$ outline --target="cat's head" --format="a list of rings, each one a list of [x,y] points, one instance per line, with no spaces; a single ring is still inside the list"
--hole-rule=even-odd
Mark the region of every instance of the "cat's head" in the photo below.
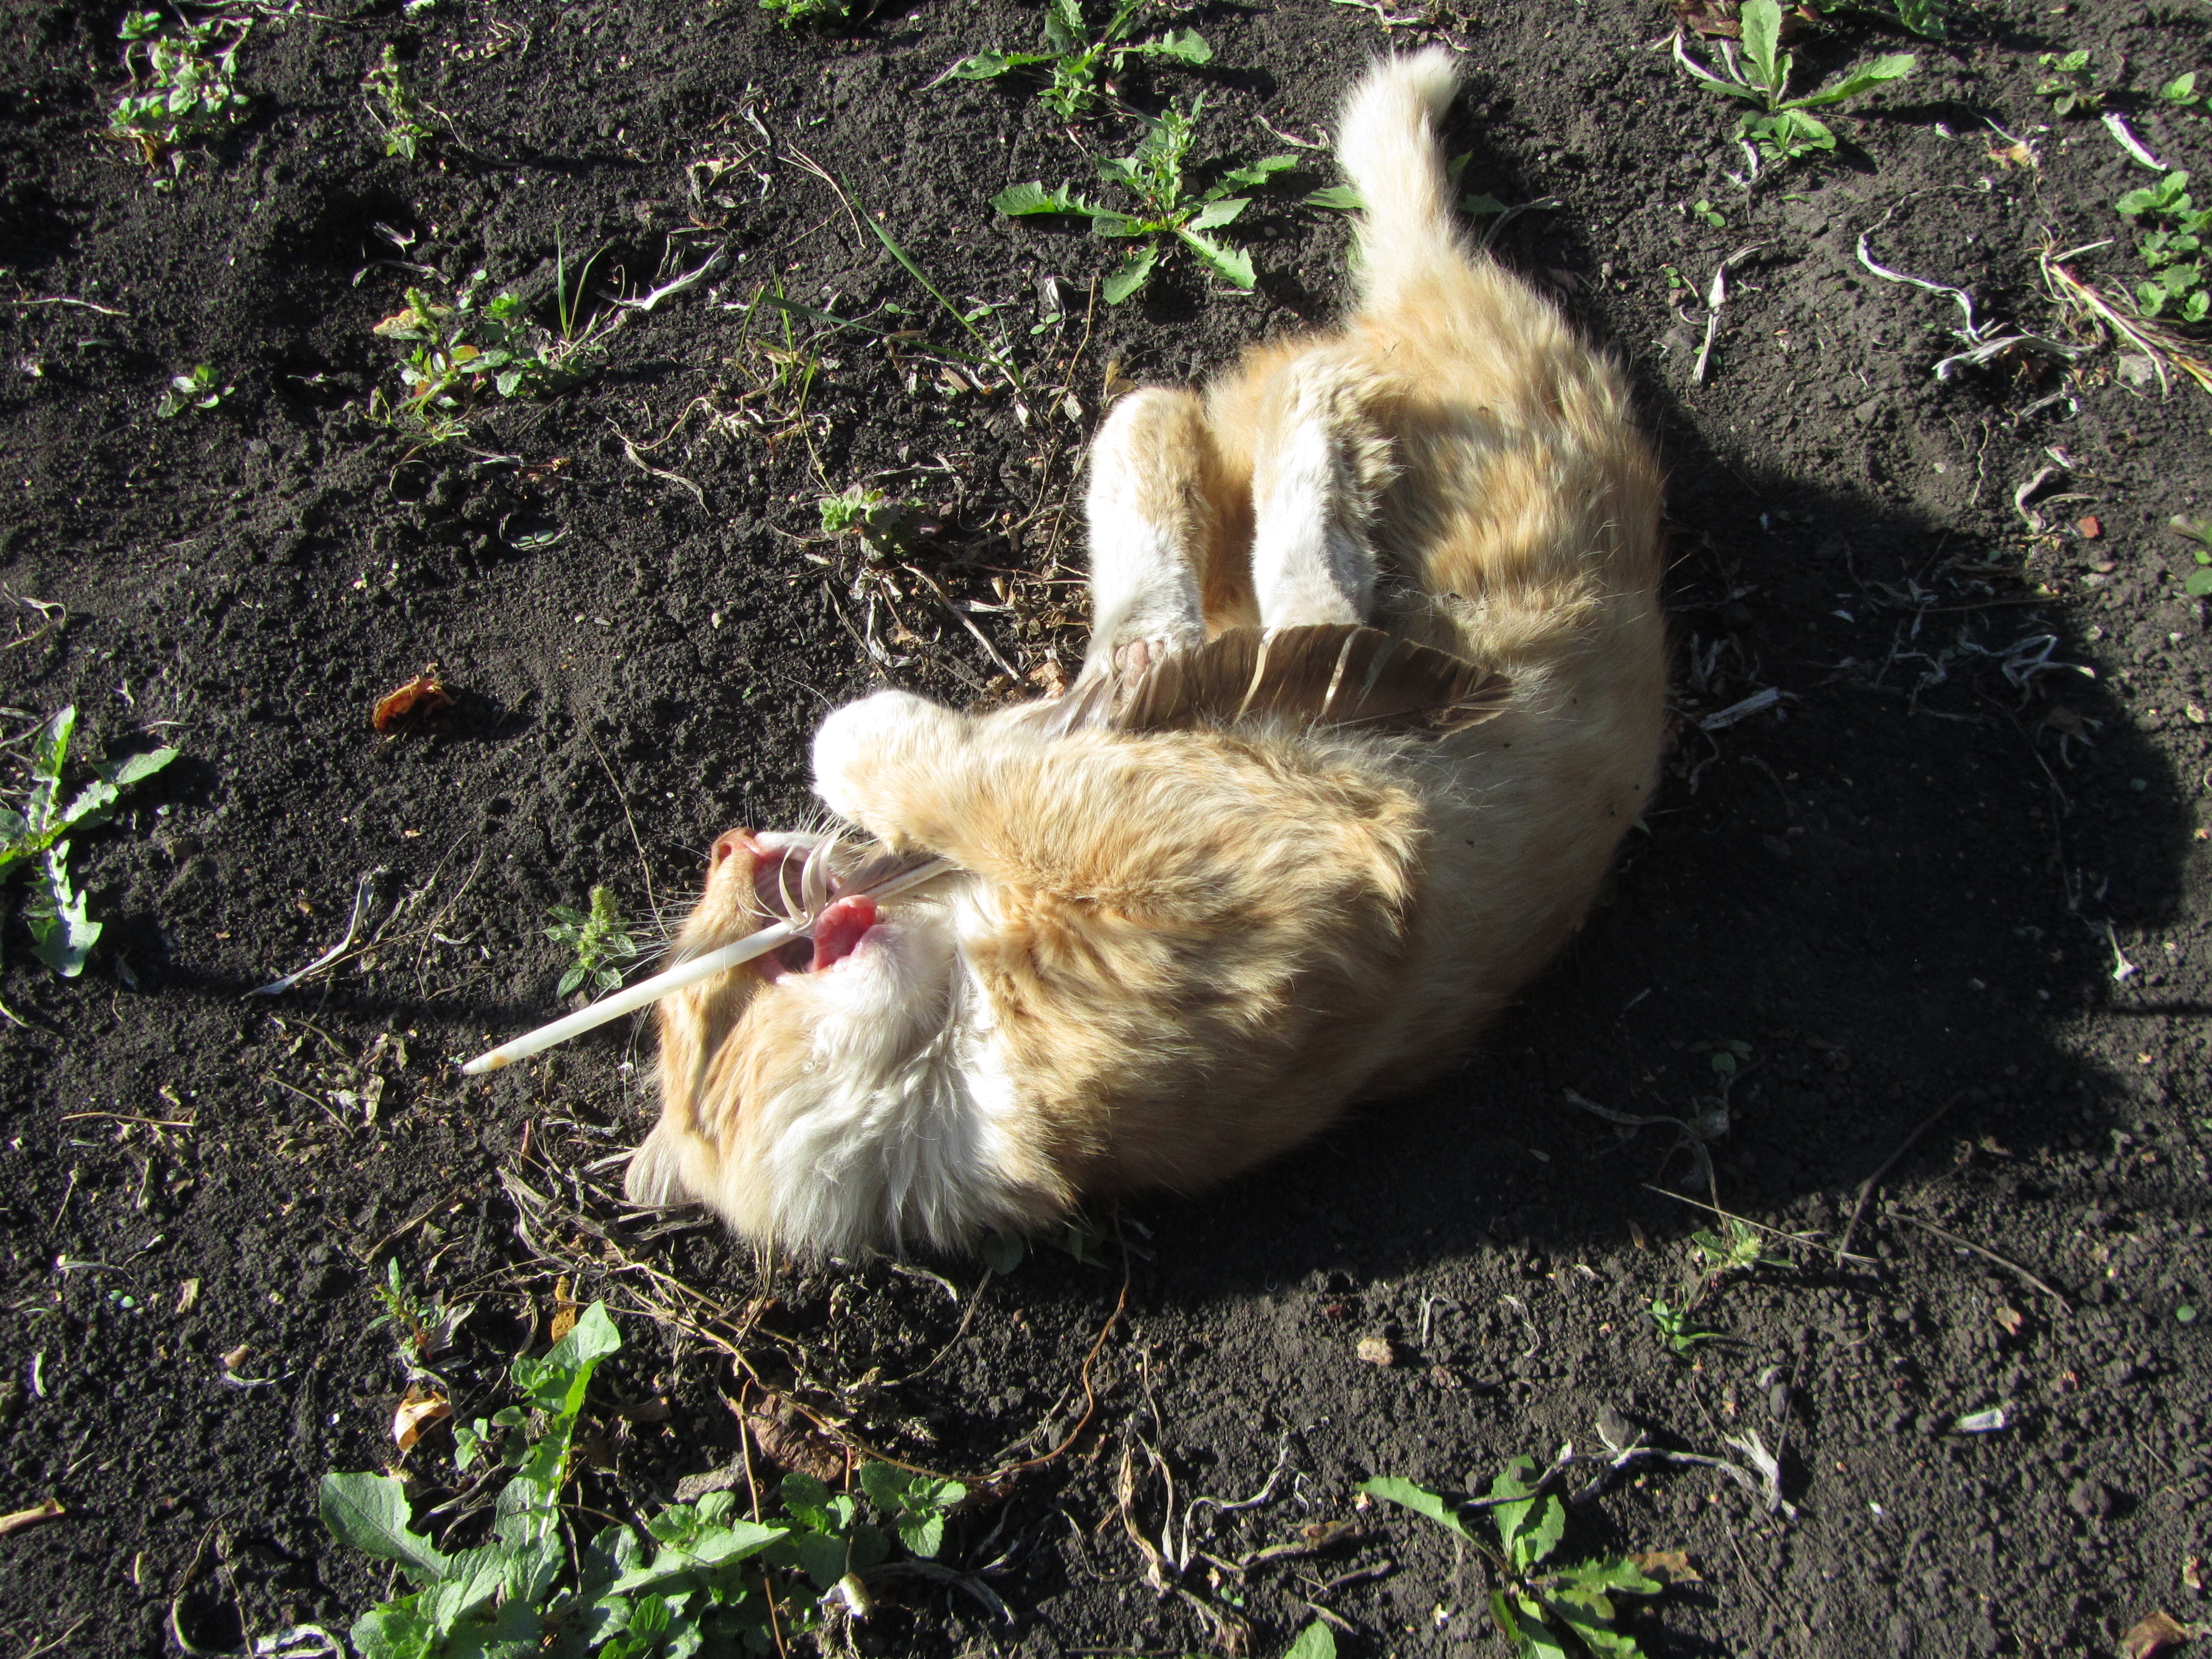
[[[679,957],[702,955],[795,915],[818,915],[814,934],[665,999],[659,1004],[661,1120],[631,1162],[626,1192],[638,1205],[708,1204],[746,1237],[826,1254],[966,1243],[982,1225],[1019,1224],[1030,1210],[994,1172],[1008,1164],[1004,1105],[956,945],[963,907],[974,904],[959,876],[882,903],[848,891],[875,868],[867,849],[831,836],[731,830],[715,842],[702,896],[676,943]]]

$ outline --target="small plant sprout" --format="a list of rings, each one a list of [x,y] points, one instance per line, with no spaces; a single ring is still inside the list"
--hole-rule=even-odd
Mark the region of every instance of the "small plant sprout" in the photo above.
[[[770,14],[788,28],[803,24],[827,26],[860,21],[872,8],[872,0],[759,0],[760,9]]]
[[[2194,71],[2188,71],[2162,84],[2158,90],[2156,96],[2161,103],[2185,108],[2193,106],[2197,100],[2197,76]]]
[[[866,1606],[866,1575],[892,1559],[895,1538],[923,1561],[942,1548],[945,1516],[967,1494],[960,1484],[871,1462],[860,1468],[859,1486],[883,1521],[866,1520],[863,1499],[803,1474],[787,1475],[775,1492],[783,1512],[763,1522],[738,1517],[736,1494],[724,1491],[643,1512],[641,1529],[620,1522],[589,1531],[590,1508],[568,1489],[580,1474],[580,1431],[592,1416],[587,1400],[600,1364],[621,1350],[622,1339],[602,1304],[592,1304],[547,1354],[514,1360],[511,1377],[522,1401],[454,1428],[456,1469],[509,1472],[495,1500],[465,1509],[452,1526],[489,1513],[489,1529],[470,1548],[418,1530],[404,1480],[373,1473],[325,1474],[319,1489],[322,1520],[338,1540],[398,1565],[416,1588],[364,1613],[348,1634],[360,1659],[483,1659],[483,1656],[556,1654],[610,1659],[799,1650],[791,1642],[824,1630],[823,1601]]]
[[[173,21],[151,9],[126,11],[118,33],[125,44],[122,58],[133,82],[110,114],[108,137],[135,145],[149,167],[187,145],[219,137],[242,121],[251,100],[236,85],[235,59],[252,26],[249,19],[229,17]]]
[[[449,1309],[440,1294],[421,1298],[406,1285],[397,1256],[388,1259],[386,1279],[373,1290],[384,1310],[369,1322],[369,1330],[392,1326],[398,1340],[399,1356],[410,1375],[438,1379],[427,1370],[429,1361],[450,1345],[453,1332],[474,1308],[472,1303]]]
[[[1753,1052],[1750,1043],[1739,1039],[1717,1039],[1699,1040],[1690,1046],[1690,1052],[1705,1055],[1713,1073],[1723,1080],[1733,1080],[1745,1061],[1748,1060]]]
[[[1692,1232],[1692,1242],[1707,1271],[1717,1279],[1732,1273],[1747,1274],[1763,1267],[1782,1268],[1791,1265],[1784,1259],[1765,1255],[1762,1233],[1733,1216],[1726,1218],[1726,1237],[1705,1229]]]
[[[2192,599],[2212,599],[2212,524],[2177,514],[2168,520],[2168,528],[2191,544],[2191,550],[2196,568],[2185,573],[2183,584],[2185,592]]]
[[[2045,75],[2035,88],[2036,94],[2051,99],[2054,113],[2061,117],[2096,113],[2102,106],[2104,94],[2095,88],[2088,50],[2081,49],[2063,54],[2045,52],[2039,55],[2037,64]]]
[[[61,709],[33,734],[28,788],[21,808],[0,804],[0,882],[19,864],[35,863],[34,888],[24,910],[37,957],[64,978],[77,977],[103,927],[88,918],[87,896],[72,885],[67,865],[72,833],[107,821],[123,791],[161,770],[175,759],[178,750],[168,747],[92,765],[93,779],[64,800],[61,783],[77,715],[74,706]]]
[[[2163,222],[2159,228],[2148,230],[2136,246],[2148,276],[2136,289],[2139,312],[2145,319],[2169,314],[2187,324],[2203,321],[2212,308],[2212,293],[2208,293],[2203,258],[2203,238],[2212,227],[2212,209],[2197,210],[2188,191],[2189,172],[2179,169],[2165,174],[2150,185],[2124,193],[2113,204],[2121,215],[2141,221]]]
[[[1390,1476],[1366,1481],[1360,1491],[1411,1509],[1447,1529],[1485,1555],[1497,1577],[1488,1599],[1492,1618],[1517,1659],[1562,1659],[1577,1650],[1604,1659],[1642,1659],[1643,1650],[1632,1634],[1618,1627],[1617,1595],[1656,1596],[1666,1588],[1633,1557],[1595,1558],[1570,1565],[1552,1564],[1566,1528],[1565,1505],[1530,1484],[1534,1459],[1516,1457],[1496,1478],[1485,1500],[1497,1533],[1499,1548],[1492,1551],[1462,1519],[1458,1505],[1407,1480]]]
[[[556,995],[565,997],[588,983],[601,994],[619,988],[624,974],[617,963],[630,961],[640,954],[639,947],[629,934],[611,888],[596,884],[591,890],[588,914],[567,905],[549,908],[556,922],[544,930],[546,938],[571,950],[574,958],[557,985]]]
[[[1194,30],[1173,31],[1150,40],[1131,40],[1133,26],[1151,0],[1125,0],[1094,36],[1086,28],[1080,0],[1047,0],[1044,50],[1033,52],[981,52],[957,63],[941,77],[979,81],[994,79],[1022,68],[1043,67],[1050,70],[1050,82],[1039,94],[1039,101],[1063,120],[1075,120],[1091,109],[1101,95],[1102,77],[1119,76],[1131,58],[1162,58],[1196,67],[1212,61],[1212,49]],[[1103,89],[1113,90],[1109,77]]]
[[[216,408],[223,398],[235,390],[234,386],[216,384],[217,376],[210,365],[204,363],[197,365],[189,374],[175,375],[157,400],[155,412],[160,418],[173,419],[188,410],[210,410]]]
[[[396,47],[387,42],[380,60],[362,82],[370,119],[384,138],[386,155],[414,161],[422,143],[432,137],[432,130],[422,121],[422,108],[404,82]]]
[[[1182,244],[1209,272],[1241,291],[1251,292],[1256,279],[1249,254],[1206,234],[1236,221],[1251,199],[1231,191],[1259,188],[1297,164],[1293,156],[1277,155],[1228,172],[1206,189],[1192,195],[1184,175],[1197,118],[1204,103],[1201,98],[1187,115],[1173,104],[1149,128],[1133,155],[1098,162],[1098,176],[1127,190],[1139,204],[1134,211],[1106,207],[1078,196],[1065,187],[1048,191],[1036,181],[1011,187],[993,198],[993,205],[1009,216],[1070,215],[1087,217],[1097,236],[1143,242],[1103,284],[1101,293],[1109,304],[1120,305],[1141,290],[1154,271],[1163,245]]]
[[[1779,51],[1781,9],[1776,0],[1744,0],[1740,11],[1742,52],[1740,61],[1731,42],[1720,40],[1723,70],[1718,73],[1688,56],[1681,32],[1674,38],[1674,58],[1691,76],[1719,92],[1761,106],[1741,118],[1738,132],[1771,161],[1779,163],[1836,149],[1837,140],[1830,127],[1807,112],[1813,108],[1841,105],[1878,86],[1913,74],[1917,60],[1911,54],[1887,54],[1857,68],[1810,94],[1791,98],[1788,91],[1795,55]]]
[[[872,557],[886,557],[897,551],[910,538],[915,524],[925,509],[921,502],[892,495],[856,483],[839,495],[820,497],[817,505],[823,534],[833,537],[850,536],[859,540]]]
[[[1693,1357],[1697,1347],[1707,1342],[1720,1340],[1720,1334],[1696,1325],[1686,1305],[1678,1309],[1658,1298],[1651,1301],[1648,1311],[1661,1342],[1675,1358],[1686,1359]]]
[[[443,442],[465,433],[471,411],[488,386],[502,398],[551,397],[580,382],[627,314],[618,311],[586,322],[582,316],[582,289],[593,260],[586,261],[572,287],[566,276],[565,258],[557,243],[555,292],[557,331],[531,320],[523,300],[509,292],[482,299],[485,271],[472,272],[450,304],[434,300],[422,289],[409,289],[404,308],[374,325],[374,333],[412,347],[398,370],[406,392],[395,404],[380,389],[371,395],[371,417],[406,427],[430,443]]]

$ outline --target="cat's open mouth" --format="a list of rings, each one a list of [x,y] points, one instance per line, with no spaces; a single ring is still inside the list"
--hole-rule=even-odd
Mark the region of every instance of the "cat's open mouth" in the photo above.
[[[753,859],[752,884],[758,907],[772,918],[819,913],[811,937],[795,939],[761,960],[761,972],[771,981],[787,974],[823,971],[852,955],[878,921],[880,907],[866,894],[840,896],[842,880],[834,869],[827,844],[813,838],[757,837],[735,830],[718,843],[717,851],[742,852]]]

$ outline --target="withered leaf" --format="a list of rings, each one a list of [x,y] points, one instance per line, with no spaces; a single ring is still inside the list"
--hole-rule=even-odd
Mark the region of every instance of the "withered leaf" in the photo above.
[[[437,663],[430,663],[422,673],[378,700],[372,715],[372,726],[379,733],[386,733],[403,722],[419,721],[453,706],[455,701],[439,674]]]
[[[2128,1659],[2151,1659],[2205,1632],[2203,1626],[2182,1625],[2162,1610],[2154,1610],[2132,1626],[2122,1638],[2122,1648]]]

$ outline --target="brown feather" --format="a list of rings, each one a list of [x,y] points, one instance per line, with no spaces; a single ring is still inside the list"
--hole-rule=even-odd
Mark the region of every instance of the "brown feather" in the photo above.
[[[1505,708],[1510,684],[1504,676],[1452,654],[1363,625],[1334,623],[1264,629],[1230,629],[1193,651],[1170,653],[1125,687],[1109,720],[1112,727],[1133,732],[1184,729],[1204,723],[1231,724],[1253,717],[1284,718],[1311,724],[1439,737],[1495,717]]]

